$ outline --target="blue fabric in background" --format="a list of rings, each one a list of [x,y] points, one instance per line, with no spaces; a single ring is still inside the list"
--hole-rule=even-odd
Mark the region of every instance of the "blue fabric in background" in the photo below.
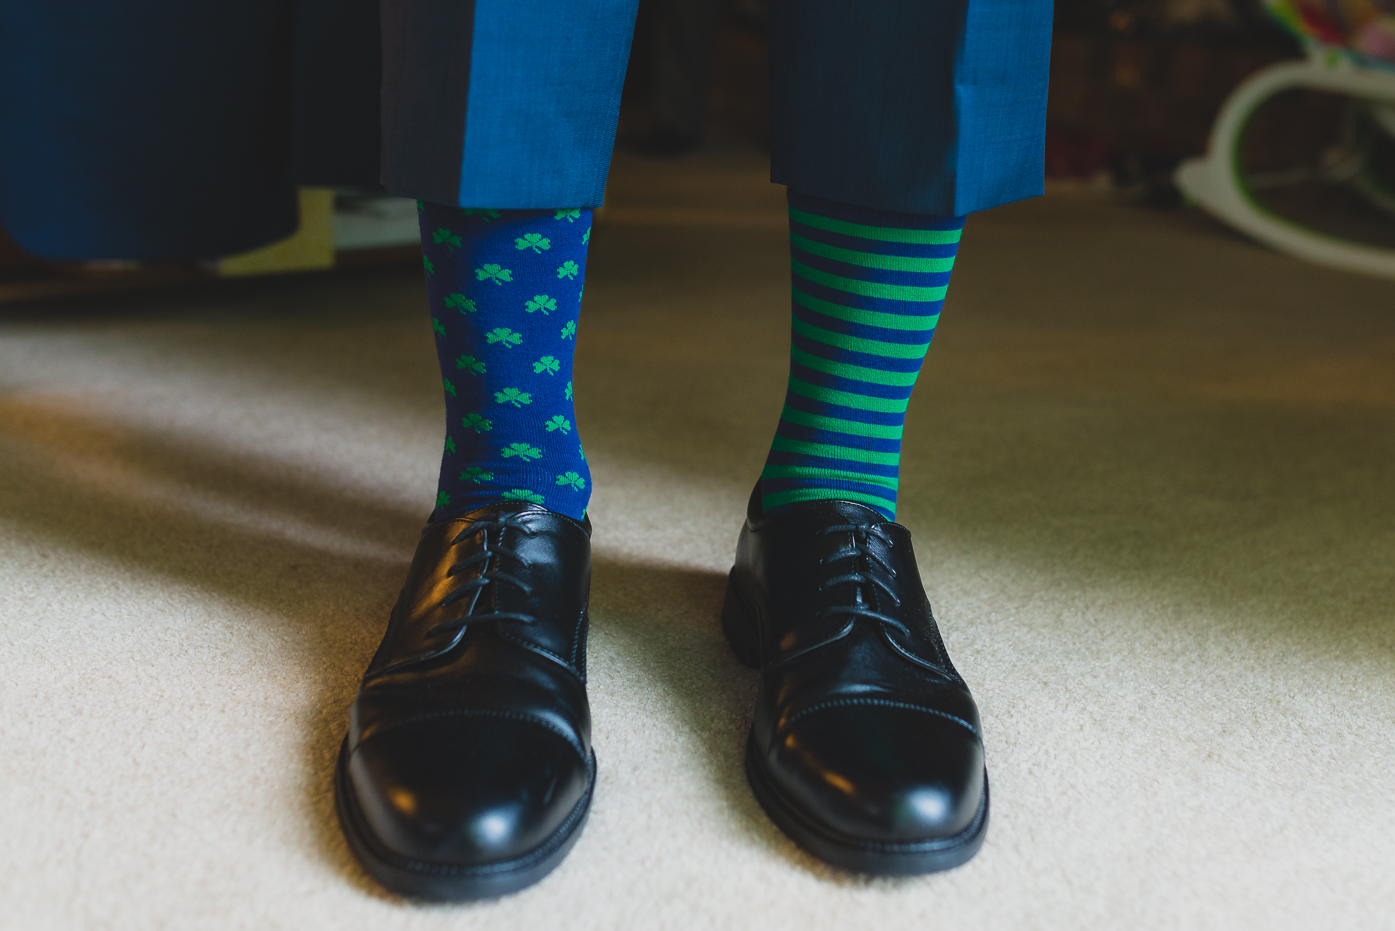
[[[379,54],[377,0],[240,0],[236,3],[172,3],[149,0],[0,0],[0,222],[21,247],[40,257],[60,259],[176,259],[213,257],[241,252],[286,236],[298,227],[296,184],[377,185]]]
[[[291,233],[297,226],[295,189],[288,169],[291,8],[280,0],[249,0],[240,4],[163,3],[122,0],[4,0],[0,7],[0,220],[23,249],[47,258],[150,259],[227,255]]]

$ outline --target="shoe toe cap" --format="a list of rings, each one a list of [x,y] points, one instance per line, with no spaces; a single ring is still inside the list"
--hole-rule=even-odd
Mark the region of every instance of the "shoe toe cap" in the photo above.
[[[539,723],[517,718],[464,716],[411,722],[375,734],[359,745],[349,759],[347,778],[365,827],[383,853],[398,858],[459,867],[481,866],[518,859],[541,845],[560,828],[585,794],[591,778],[589,764],[569,741]]]
[[[771,774],[780,789],[809,819],[826,829],[855,841],[900,844],[936,841],[959,834],[975,820],[984,790],[984,760],[981,742],[972,730],[951,718],[913,708],[852,704],[821,709],[795,722],[771,754]]]

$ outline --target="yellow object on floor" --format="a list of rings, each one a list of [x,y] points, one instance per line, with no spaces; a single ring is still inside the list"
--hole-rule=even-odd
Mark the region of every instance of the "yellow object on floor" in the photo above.
[[[334,192],[331,188],[303,187],[299,189],[299,229],[289,237],[252,251],[219,259],[214,263],[217,273],[224,277],[251,276],[333,268],[335,260],[333,226]]]

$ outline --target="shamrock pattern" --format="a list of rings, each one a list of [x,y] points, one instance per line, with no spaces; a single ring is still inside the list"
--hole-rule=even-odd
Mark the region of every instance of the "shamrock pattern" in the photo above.
[[[528,210],[461,209],[419,203],[426,282],[432,308],[431,325],[443,366],[442,379],[449,424],[438,489],[437,510],[457,513],[498,500],[519,500],[546,506],[580,520],[588,504],[590,473],[576,436],[571,369],[592,213],[587,207]]]
[[[475,274],[478,281],[492,281],[496,285],[502,286],[505,282],[512,282],[512,271],[496,263],[489,263],[475,270]]]
[[[531,393],[521,391],[515,387],[506,387],[494,394],[494,398],[497,404],[510,404],[517,408],[533,403]]]
[[[486,363],[469,355],[462,355],[456,359],[456,365],[457,369],[467,370],[476,375],[483,375],[486,371]]]
[[[525,310],[529,313],[540,311],[545,315],[549,314],[551,310],[555,310],[557,306],[556,300],[545,294],[534,295],[533,299],[525,303]]]
[[[449,247],[460,248],[462,245],[462,237],[444,228],[439,228],[432,235],[433,241],[436,245],[445,244]]]

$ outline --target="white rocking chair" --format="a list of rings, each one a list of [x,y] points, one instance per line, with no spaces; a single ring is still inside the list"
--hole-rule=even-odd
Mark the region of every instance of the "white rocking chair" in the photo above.
[[[1395,138],[1395,70],[1369,65],[1343,49],[1316,45],[1305,61],[1283,62],[1264,68],[1243,82],[1225,102],[1212,129],[1206,157],[1185,161],[1177,170],[1174,179],[1184,194],[1212,215],[1277,250],[1329,267],[1395,278],[1395,250],[1348,240],[1310,229],[1267,210],[1254,196],[1254,186],[1241,168],[1239,153],[1247,123],[1264,102],[1285,90],[1310,89],[1345,95],[1354,99],[1365,112],[1375,130]],[[1374,205],[1395,218],[1395,192],[1371,173],[1366,162],[1371,150],[1371,133],[1367,133],[1364,143],[1350,134],[1343,158],[1323,172],[1325,181],[1347,183]]]

